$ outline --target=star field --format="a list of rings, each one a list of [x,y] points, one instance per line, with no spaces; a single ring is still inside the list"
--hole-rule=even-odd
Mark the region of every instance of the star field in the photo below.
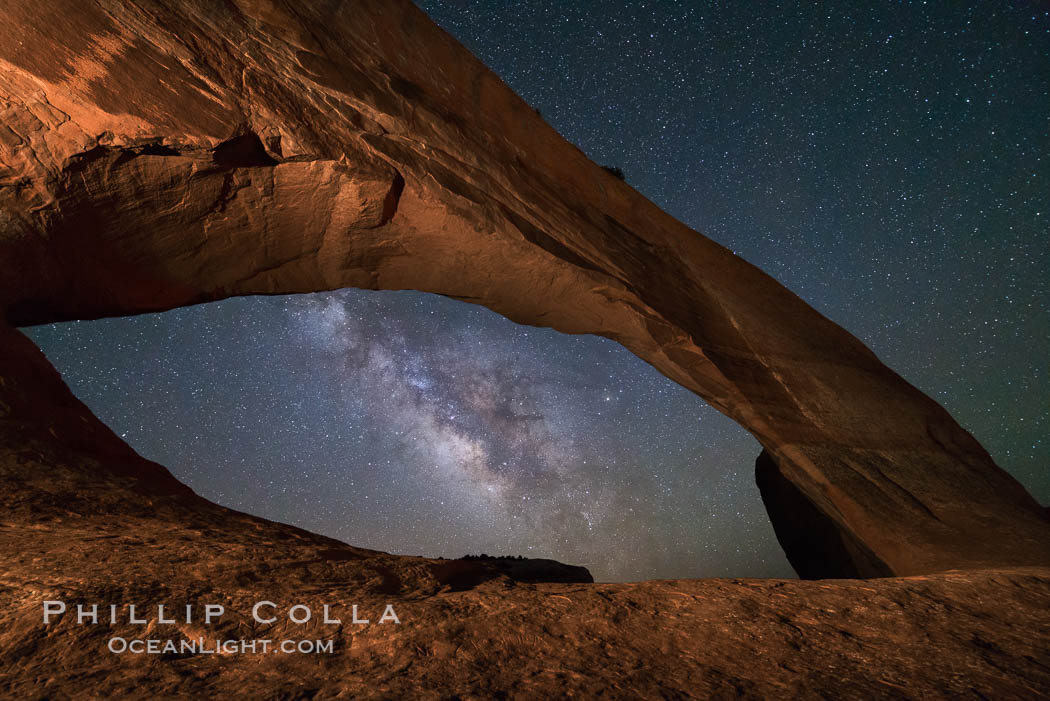
[[[420,5],[596,162],[622,167],[629,183],[670,213],[764,269],[872,348],[884,362],[938,401],[1044,504],[1050,501],[1050,236],[1050,10],[1042,3],[937,2],[798,4],[663,1],[622,3],[502,2],[427,2]]]
[[[520,326],[480,307],[420,293],[345,291],[333,294],[244,298],[152,315],[40,327],[30,331],[81,398],[139,452],[168,466],[195,490],[219,503],[338,537],[355,545],[409,554],[456,556],[478,552],[522,554],[587,564],[597,578],[626,579],[656,576],[791,575],[751,484],[751,464],[761,448],[737,426],[610,340]]]
[[[425,2],[420,5],[597,162],[622,167],[628,183],[677,217],[760,266],[873,348],[885,362],[948,408],[1043,504],[1049,502],[1050,346],[1050,178],[1047,109],[1050,99],[1050,15],[1033,3],[919,3],[801,8],[747,3],[699,3]],[[332,294],[238,299],[155,315],[37,327],[28,332],[90,408],[143,455],[165,465],[202,495],[225,505],[337,537],[352,544],[401,553],[451,557],[480,552],[550,557],[589,567],[598,580],[714,576],[791,576],[753,484],[753,461],[761,448],[744,431],[611,341],[518,326],[482,308],[419,293],[376,293],[348,290]]]

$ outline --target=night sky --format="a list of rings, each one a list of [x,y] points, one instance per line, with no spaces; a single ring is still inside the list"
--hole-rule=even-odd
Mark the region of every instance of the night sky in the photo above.
[[[425,2],[421,6],[595,161],[623,168],[627,182],[678,218],[763,268],[874,349],[885,362],[948,408],[1041,503],[1050,503],[1050,289],[1050,14],[1042,3],[843,3],[774,7],[771,3],[613,2]],[[552,557],[589,567],[598,580],[717,576],[791,576],[753,484],[753,461],[761,448],[741,429],[611,341],[518,326],[484,309],[416,292],[343,292],[292,297],[244,298],[156,315],[39,327],[29,330],[83,401],[142,454],[167,466],[199,493],[222,504],[331,535],[355,545],[401,553],[451,557],[480,552]]]

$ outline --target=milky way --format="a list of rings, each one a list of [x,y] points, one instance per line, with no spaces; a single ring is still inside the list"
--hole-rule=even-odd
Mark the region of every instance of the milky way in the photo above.
[[[595,161],[623,168],[628,183],[675,216],[760,266],[874,349],[886,363],[947,407],[1043,504],[1050,500],[1050,376],[1050,160],[1046,113],[1050,98],[1050,13],[1033,3],[780,4],[667,2],[425,2],[422,6]],[[545,556],[585,565],[600,579],[749,575],[790,576],[753,484],[753,462],[760,448],[744,431],[610,341],[521,327],[477,307],[422,294],[342,292],[332,295],[239,299],[157,315],[31,329],[31,334],[92,409],[145,456],[163,463],[208,499],[366,546],[401,553],[452,556],[481,552]]]
[[[407,554],[454,557],[469,553],[522,554],[584,564],[600,579],[723,575],[790,576],[791,572],[776,543],[752,482],[751,465],[760,448],[743,430],[610,340],[520,326],[482,308],[432,295],[348,290],[333,294],[240,299],[138,317],[38,327],[30,331],[81,398],[139,452],[168,466],[200,494],[229,506],[322,532],[356,545]]]

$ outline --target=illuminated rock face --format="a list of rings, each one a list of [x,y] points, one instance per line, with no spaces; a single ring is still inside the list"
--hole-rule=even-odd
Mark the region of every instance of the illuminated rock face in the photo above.
[[[942,408],[888,369],[862,344],[761,271],[669,216],[566,142],[504,84],[409,2],[306,3],[114,2],[97,4],[9,3],[0,16],[0,304],[11,326],[154,311],[236,295],[305,292],[348,287],[425,290],[484,305],[516,321],[612,338],[746,427],[764,446],[757,473],[764,500],[791,561],[805,577],[909,575],[965,567],[1050,564],[1050,525],[1033,499]]]

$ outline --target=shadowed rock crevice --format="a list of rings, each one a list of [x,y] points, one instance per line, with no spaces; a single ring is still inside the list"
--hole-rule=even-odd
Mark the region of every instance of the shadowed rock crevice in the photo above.
[[[405,186],[405,181],[401,173],[395,172],[394,177],[389,190],[383,201],[382,210],[382,215],[376,226],[382,226],[391,220],[396,213],[400,198]]]
[[[755,470],[756,482],[778,540],[793,568],[802,579],[887,577],[892,575],[892,569],[863,543],[855,539],[802,493],[795,484],[781,473],[778,465],[767,452],[763,451],[756,460]]]
[[[212,150],[213,159],[221,168],[267,167],[276,165],[277,161],[268,154],[259,136],[253,133],[246,133],[221,143]]]

